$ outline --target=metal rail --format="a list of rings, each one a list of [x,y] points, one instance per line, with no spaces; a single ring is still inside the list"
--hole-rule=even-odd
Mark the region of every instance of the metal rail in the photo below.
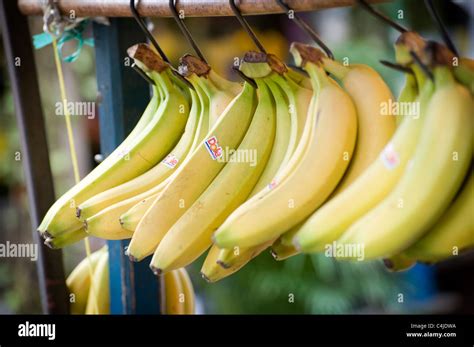
[[[115,17],[129,17],[132,15],[129,7],[129,0],[59,0],[59,8],[61,13],[67,15],[73,12],[75,16],[82,17],[100,16]],[[176,4],[177,10],[182,12],[187,17],[234,16],[228,0],[179,0]],[[296,11],[311,11],[328,8],[350,6],[355,4],[356,0],[286,0],[286,4]],[[253,15],[279,13],[284,13],[284,11],[275,0],[240,0],[237,4],[242,14],[249,15]],[[168,0],[140,0],[137,6],[140,15],[151,17],[171,17],[172,13],[170,9]],[[43,0],[18,0],[19,7],[21,12],[26,15],[42,15],[43,11],[42,4]],[[375,3],[386,2],[390,0],[371,0],[368,2]]]

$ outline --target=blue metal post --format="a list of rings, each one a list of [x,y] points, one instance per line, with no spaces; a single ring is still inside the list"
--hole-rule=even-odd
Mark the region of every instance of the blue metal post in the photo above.
[[[127,57],[126,49],[133,44],[146,41],[143,35],[133,19],[123,18],[112,18],[110,27],[94,23],[94,33],[96,57],[96,71],[99,90],[100,94],[99,119],[102,155],[107,156],[114,150],[131,130],[144,110],[149,100],[150,91],[149,87],[143,79],[125,63]],[[150,259],[145,259],[139,263],[133,263],[123,254],[129,241],[109,241],[110,269],[111,314],[156,314],[160,312],[160,304],[159,281],[148,267]]]

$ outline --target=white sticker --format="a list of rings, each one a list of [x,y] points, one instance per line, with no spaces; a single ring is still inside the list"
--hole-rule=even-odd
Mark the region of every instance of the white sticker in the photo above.
[[[387,169],[392,170],[396,168],[399,164],[400,163],[400,159],[399,155],[396,151],[392,143],[389,143],[384,149],[381,154],[381,160],[383,161],[384,165]]]

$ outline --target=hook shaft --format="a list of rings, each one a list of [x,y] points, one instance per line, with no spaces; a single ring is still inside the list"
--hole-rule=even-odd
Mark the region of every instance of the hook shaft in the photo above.
[[[156,85],[156,84],[153,79],[152,79],[140,68],[134,63],[131,66],[136,72],[150,84],[152,85]]]
[[[399,64],[384,60],[379,60],[379,62],[385,66],[397,71],[403,72],[405,73],[414,74],[411,68]]]
[[[432,0],[425,0],[425,5],[431,17],[436,24],[446,46],[457,56],[459,56],[459,53],[451,38],[448,33],[448,32],[433,4]]]
[[[430,80],[434,81],[434,77],[432,73],[426,64],[423,63],[420,58],[414,51],[410,51],[410,54],[411,56],[414,60],[417,65],[421,68],[423,72]]]
[[[239,9],[235,3],[235,0],[229,0],[229,3],[234,14],[237,18],[242,26],[253,41],[261,53],[267,53],[265,49],[261,43],[258,39],[255,34],[246,20],[242,15]]]
[[[186,38],[188,42],[192,47],[196,54],[200,59],[206,63],[208,63],[207,62],[202,52],[193,38],[190,32],[187,27],[184,23],[184,21],[180,16],[179,12],[177,11],[176,4],[175,0],[169,0],[169,7],[172,13],[175,20],[183,34]]]
[[[364,0],[357,0],[358,3],[367,11],[381,20],[387,24],[388,24],[398,31],[402,33],[408,31],[408,29],[399,24],[388,17],[379,11],[374,8],[368,3]]]
[[[315,43],[321,47],[330,59],[334,60],[334,56],[332,52],[319,36],[308,23],[303,20],[300,16],[295,13],[293,9],[288,6],[283,0],[277,0],[278,5],[289,15],[293,10],[293,18],[298,26],[312,38]]]
[[[135,6],[135,0],[130,0],[130,9],[134,18],[138,24],[145,35],[152,44],[159,54],[164,61],[168,63],[170,62],[166,55],[157,42],[154,37],[148,29],[142,18],[140,16]]]

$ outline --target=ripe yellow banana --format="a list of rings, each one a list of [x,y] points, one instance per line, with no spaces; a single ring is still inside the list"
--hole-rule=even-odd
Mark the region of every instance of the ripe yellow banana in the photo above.
[[[110,299],[109,276],[109,257],[108,250],[100,253],[100,258],[94,270],[93,278],[92,280],[94,284],[92,288],[89,292],[85,314],[110,314]]]
[[[63,233],[55,237],[47,237],[44,242],[45,245],[53,249],[59,249],[73,244],[87,237],[87,234],[82,226],[74,230]]]
[[[183,300],[185,295],[178,270],[174,270],[164,274],[165,298],[165,310],[166,314],[176,315],[177,314],[185,314],[186,310],[185,300]]]
[[[197,258],[211,246],[212,242],[211,238],[212,234],[225,218],[247,198],[264,169],[272,150],[275,134],[275,105],[269,89],[263,81],[256,79],[258,100],[258,104],[250,126],[245,136],[230,160],[205,191],[168,231],[159,244],[152,259],[150,266],[155,273],[161,273],[188,265]],[[253,156],[255,160],[248,160]]]
[[[84,314],[86,309],[91,282],[90,267],[95,268],[103,252],[107,252],[107,248],[106,246],[91,254],[89,258],[83,259],[73,270],[66,279],[66,283],[69,292],[70,306],[70,314]]]
[[[276,240],[273,244],[271,248],[271,253],[274,259],[278,261],[284,260],[293,256],[299,254],[299,252],[294,245],[289,245],[285,244],[282,242],[282,238],[280,236],[280,238]]]
[[[190,278],[188,273],[185,268],[181,268],[177,270],[179,275],[183,291],[183,295],[182,297],[184,301],[185,310],[185,314],[195,314],[195,298],[194,289]]]
[[[349,66],[345,66],[340,63],[328,58],[323,58],[325,70],[329,72],[341,80],[344,88],[350,95],[356,108],[358,126],[356,146],[352,158],[346,158],[351,162],[342,180],[332,195],[335,196],[341,192],[359,176],[377,157],[383,148],[391,138],[396,128],[396,121],[394,115],[392,115],[391,108],[394,99],[390,90],[386,84],[377,72],[368,66],[356,64]]]
[[[127,182],[98,194],[87,200],[78,206],[77,211],[77,216],[83,221],[111,205],[146,191],[159,184],[172,174],[181,164],[188,153],[191,149],[199,124],[200,110],[201,108],[198,96],[193,90],[190,90],[191,98],[191,108],[184,132],[181,138],[177,144],[165,159],[143,174]]]
[[[251,260],[259,254],[256,253],[252,253],[251,249],[247,248],[245,252],[241,253],[231,253],[235,256],[231,256],[222,261],[219,260],[220,254],[225,249],[220,249],[214,245],[214,246],[210,248],[203,265],[201,269],[201,274],[204,280],[210,283],[216,282],[233,274],[239,270]],[[269,247],[267,243],[265,248]],[[223,262],[227,260],[227,264]]]
[[[474,174],[469,170],[467,180],[464,184],[461,191],[452,204],[430,231],[414,244],[406,250],[403,254],[416,260],[422,262],[430,263],[442,260],[451,256],[458,255],[460,252],[474,247],[474,218],[472,213],[474,210]]]
[[[298,147],[303,149],[300,158],[296,159],[297,163],[285,179],[276,181],[276,186],[261,198],[242,205],[223,224],[214,235],[217,245],[226,248],[255,246],[274,239],[304,219],[315,209],[324,202],[342,177],[348,165],[348,161],[344,160],[345,153],[352,154],[356,138],[357,124],[355,109],[350,97],[338,86],[329,79],[314,57],[318,57],[321,53],[312,47],[300,44],[292,44],[292,51],[298,63],[303,63],[306,71],[310,74],[313,85],[313,98],[310,108],[310,113],[309,135],[307,143]],[[300,152],[297,147],[295,154]]]
[[[228,106],[210,131],[206,138],[192,154],[190,158],[176,172],[172,180],[165,189],[153,203],[141,220],[135,231],[128,249],[128,253],[132,258],[140,260],[153,252],[165,234],[171,227],[200,196],[226,164],[219,159],[223,151],[234,150],[239,145],[247,130],[253,115],[255,107],[255,91],[252,86],[246,83],[242,91]]]
[[[294,242],[302,252],[318,252],[323,251],[326,245],[331,243],[339,237],[355,221],[381,201],[389,194],[400,178],[417,145],[424,120],[425,110],[433,92],[433,84],[428,80],[424,85],[421,93],[416,102],[419,106],[419,114],[412,116],[406,115],[390,141],[381,153],[376,161],[366,169],[362,175],[358,178],[342,192],[330,200],[312,215],[308,219],[300,228],[294,237]],[[411,102],[414,100],[399,100],[403,102]],[[424,81],[420,73],[420,81]],[[286,238],[292,237],[289,234]]]
[[[164,99],[159,106],[153,118],[143,130],[121,152],[115,151],[83,179],[53,204],[39,228],[40,232],[53,236],[75,229],[81,225],[80,221],[75,218],[74,208],[89,198],[105,190],[125,182],[141,174],[151,168],[173,148],[183,131],[189,111],[189,106],[184,95],[172,83],[170,79],[170,70],[163,62],[161,72],[151,71],[150,76],[161,86],[164,93]]]
[[[292,75],[289,70],[281,76],[277,73],[278,69],[272,67],[274,60],[269,63],[274,72],[263,79],[268,85],[275,100],[276,108],[276,132],[275,143],[267,166],[258,181],[253,190],[249,196],[252,197],[258,194],[260,198],[268,190],[264,190],[278,173],[285,168],[293,154],[302,134],[312,94],[311,90],[304,89],[294,84],[288,76]],[[221,249],[218,256],[217,263],[233,270],[219,274],[227,276],[235,272],[248,262],[261,253],[270,246],[273,242],[266,242],[262,244],[247,248],[233,248]],[[214,271],[209,266],[203,273]],[[234,267],[234,263],[242,265],[238,268]]]
[[[472,118],[473,100],[468,90],[455,82],[449,69],[442,66],[435,69],[436,90],[429,104],[422,133],[411,162],[394,190],[375,208],[350,227],[338,242],[344,247],[348,245],[364,245],[364,259],[392,256],[402,251],[421,237],[446,208],[460,186],[468,168],[472,155]]]

